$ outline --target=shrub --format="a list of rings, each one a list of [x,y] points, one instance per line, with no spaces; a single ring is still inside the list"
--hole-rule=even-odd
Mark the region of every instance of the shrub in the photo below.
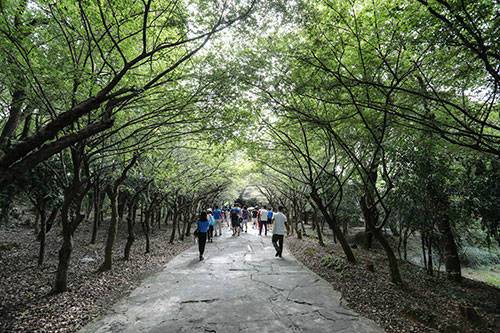
[[[310,248],[306,248],[304,251],[304,252],[307,256],[311,256],[311,257],[315,255],[317,252],[317,250],[315,248],[311,247]]]
[[[332,269],[339,272],[340,271],[344,270],[345,266],[345,262],[340,258],[332,255],[327,255],[323,257],[322,257],[320,262],[322,266]]]
[[[500,264],[500,249],[496,248],[489,250],[471,246],[464,246],[460,254],[460,258],[463,265],[467,267],[476,268],[482,266],[491,266]]]

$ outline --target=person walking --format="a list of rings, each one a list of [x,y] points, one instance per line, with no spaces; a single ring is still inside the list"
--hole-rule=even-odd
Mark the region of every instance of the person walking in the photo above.
[[[273,212],[272,208],[270,208],[267,213],[267,225],[271,225],[273,221]]]
[[[231,225],[233,232],[232,236],[240,235],[240,223],[241,211],[238,204],[235,204],[232,209],[231,207],[230,213]]]
[[[203,211],[199,214],[199,218],[197,222],[197,232],[199,251],[199,259],[201,262],[204,258],[203,256],[205,248],[207,238],[207,234],[209,227],[209,222],[207,214],[207,212]]]
[[[265,230],[265,236],[267,236],[267,216],[268,212],[265,205],[259,210],[259,237],[262,233],[262,228],[266,229]]]
[[[230,222],[230,208],[225,208],[224,210],[224,214],[227,225],[227,227],[231,227]]]
[[[272,243],[276,251],[275,257],[282,257],[284,237],[287,225],[287,220],[286,216],[282,213],[283,207],[279,207],[274,215],[274,222],[272,239]]]
[[[258,211],[257,207],[253,209],[251,213],[252,217],[252,229],[255,229],[256,228],[256,224],[257,220]]]
[[[250,215],[246,205],[244,205],[241,213],[242,221],[241,230],[242,232],[244,228],[244,232],[246,233],[248,229],[248,222]]]
[[[215,206],[215,208],[213,212],[213,216],[215,220],[215,224],[214,228],[215,232],[215,236],[221,236],[222,232],[223,216],[221,209],[217,206]]]
[[[209,221],[208,238],[208,242],[213,243],[213,237],[214,231],[215,219],[212,214],[211,210],[208,210],[207,215]]]

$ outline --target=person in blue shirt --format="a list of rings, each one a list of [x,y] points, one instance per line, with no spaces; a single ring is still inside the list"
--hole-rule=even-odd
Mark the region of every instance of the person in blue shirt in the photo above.
[[[240,234],[240,220],[241,211],[238,204],[235,204],[233,208],[231,208],[230,213],[231,224],[233,231],[232,237],[233,236],[239,236]]]
[[[207,234],[209,227],[209,220],[207,214],[208,213],[204,211],[202,212],[201,212],[199,216],[199,220],[197,222],[198,239],[199,251],[199,260],[201,261],[204,259],[203,254],[204,254],[205,246],[207,238]]]
[[[270,225],[272,224],[273,220],[273,210],[274,209],[270,208],[267,213],[267,224]]]
[[[212,214],[211,210],[208,210],[207,215],[209,221],[208,238],[208,242],[213,243],[213,238],[214,230],[215,220]]]
[[[215,227],[214,225],[215,232],[215,236],[220,236],[221,236],[222,232],[223,214],[221,210],[218,206],[215,206],[215,208],[213,212],[213,216],[215,220]]]

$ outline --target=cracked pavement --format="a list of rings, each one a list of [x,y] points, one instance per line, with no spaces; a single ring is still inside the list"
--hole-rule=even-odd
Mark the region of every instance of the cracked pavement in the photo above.
[[[330,284],[298,262],[285,248],[282,258],[275,258],[270,236],[258,236],[256,231],[252,229],[238,237],[231,237],[229,230],[225,229],[223,236],[214,238],[214,243],[207,243],[204,261],[199,262],[197,244],[173,259],[159,272],[145,279],[140,286],[112,307],[107,314],[84,327],[79,333],[103,332],[260,332],[384,332],[376,324],[341,305],[341,294],[333,289]]]

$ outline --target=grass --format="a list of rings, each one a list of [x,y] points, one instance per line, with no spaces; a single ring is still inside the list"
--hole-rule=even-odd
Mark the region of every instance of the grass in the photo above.
[[[462,250],[460,255],[462,264],[467,267],[472,268],[476,268],[496,266],[500,265],[500,251],[498,248],[494,248],[490,249],[490,250],[472,246],[465,246]]]
[[[500,289],[500,265],[496,265],[492,267],[463,268],[463,276],[476,280],[481,281],[496,287]]]

